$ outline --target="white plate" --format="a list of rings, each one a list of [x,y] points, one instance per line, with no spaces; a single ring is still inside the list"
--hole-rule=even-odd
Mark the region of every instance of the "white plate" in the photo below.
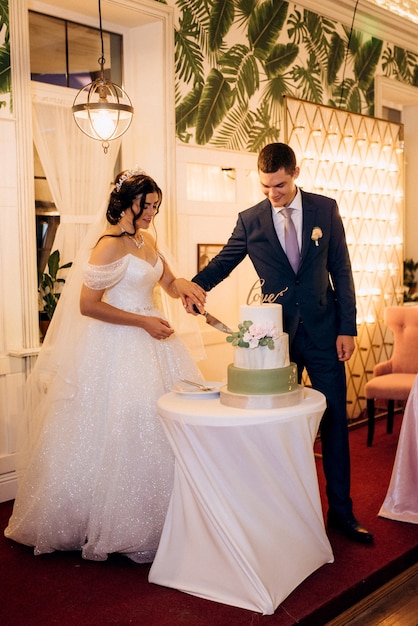
[[[209,381],[204,381],[204,385],[208,387],[213,388],[209,391],[205,391],[193,386],[186,383],[182,382],[172,387],[172,391],[178,394],[188,396],[215,396],[220,394],[220,388],[226,383]]]

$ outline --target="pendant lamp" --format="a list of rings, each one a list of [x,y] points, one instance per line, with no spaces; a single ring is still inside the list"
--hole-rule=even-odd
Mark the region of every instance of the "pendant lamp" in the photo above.
[[[98,60],[100,67],[100,74],[99,78],[88,84],[78,92],[73,102],[72,111],[75,121],[82,132],[91,138],[102,142],[104,152],[107,153],[110,141],[119,137],[127,131],[131,123],[134,110],[127,94],[121,87],[105,79],[104,72],[105,63],[101,8],[101,0],[98,0],[99,19],[100,23],[101,56]]]

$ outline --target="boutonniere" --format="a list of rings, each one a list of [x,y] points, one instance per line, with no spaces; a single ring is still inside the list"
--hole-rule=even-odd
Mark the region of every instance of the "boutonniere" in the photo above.
[[[317,227],[314,227],[312,231],[311,238],[315,243],[316,246],[319,246],[318,240],[324,236],[320,227],[316,226]]]

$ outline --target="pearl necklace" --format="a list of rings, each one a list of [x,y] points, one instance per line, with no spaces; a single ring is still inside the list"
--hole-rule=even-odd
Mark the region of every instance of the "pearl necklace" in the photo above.
[[[145,242],[142,233],[139,232],[140,241],[138,241],[136,237],[134,235],[130,235],[120,224],[118,224],[122,234],[126,234],[126,235],[134,244],[136,246],[138,250],[142,248],[145,244]]]

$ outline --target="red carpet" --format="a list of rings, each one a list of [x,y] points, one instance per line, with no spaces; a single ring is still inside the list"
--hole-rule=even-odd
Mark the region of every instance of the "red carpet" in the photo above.
[[[147,583],[148,566],[139,566],[120,556],[115,556],[101,563],[83,561],[78,553],[57,553],[34,557],[32,549],[6,540],[1,531],[0,542],[0,623],[6,626],[39,626],[79,624],[83,626],[133,625],[150,626],[254,626],[258,624],[280,626],[302,625],[321,626],[407,568],[418,560],[418,526],[385,520],[376,516],[388,487],[402,417],[396,415],[394,435],[385,434],[385,421],[377,422],[373,448],[367,448],[365,427],[350,431],[352,466],[352,493],[358,518],[375,534],[374,546],[356,545],[333,531],[328,534],[334,551],[335,563],[323,566],[300,585],[270,617],[205,600]],[[5,527],[12,508],[12,502],[0,504],[0,528]],[[323,493],[322,463],[318,461],[320,485]]]

